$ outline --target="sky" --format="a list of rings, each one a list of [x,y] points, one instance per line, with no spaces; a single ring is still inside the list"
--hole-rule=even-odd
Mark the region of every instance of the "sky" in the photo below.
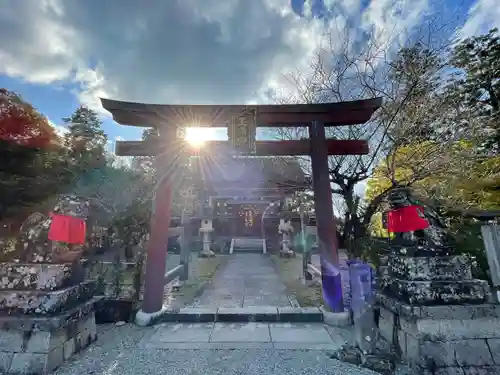
[[[439,13],[444,16],[458,34],[468,36],[483,32],[494,26],[500,26],[500,8],[496,0],[166,0],[2,0],[0,10],[0,86],[19,93],[60,129],[63,125],[61,118],[69,115],[82,103],[102,114],[103,127],[111,142],[117,139],[140,139],[141,129],[116,125],[100,106],[99,97],[133,101],[169,104],[244,104],[267,103],[277,96],[292,93],[296,90],[285,77],[287,73],[297,71],[308,74],[311,68],[310,63],[319,47],[330,40],[336,43],[347,33],[358,43],[368,43],[373,40],[394,45],[403,45],[417,28]]]

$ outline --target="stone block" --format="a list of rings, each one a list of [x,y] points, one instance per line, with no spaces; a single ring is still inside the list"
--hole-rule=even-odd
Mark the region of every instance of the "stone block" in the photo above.
[[[17,314],[32,315],[44,315],[46,316],[55,315],[77,306],[93,297],[96,290],[96,281],[89,280],[82,283],[59,290],[53,291],[29,290],[19,290],[15,291],[9,290],[0,290],[0,311],[9,315]]]
[[[219,308],[217,312],[217,322],[223,322],[277,322],[279,317],[277,308],[268,306],[248,306],[250,307],[223,308]]]
[[[343,312],[335,313],[323,310],[323,320],[325,324],[336,327],[344,327],[348,326],[352,324],[352,321],[350,312]]]
[[[63,357],[66,362],[76,351],[75,340],[76,339],[72,338],[63,343]]]
[[[455,355],[453,343],[449,342],[426,342],[420,339],[420,356],[416,358],[412,358],[412,360],[416,361],[422,365],[424,365],[432,367],[432,363],[433,364],[438,367],[442,367],[457,366],[457,361]]]
[[[313,324],[301,324],[279,323],[277,324],[270,324],[269,328],[272,342],[297,342],[304,343],[327,344],[332,344],[333,341],[330,335],[323,325]]]
[[[399,316],[399,326],[401,330],[418,338],[424,338],[428,341],[459,340],[478,339],[487,339],[500,337],[500,318],[464,319],[460,320],[444,319],[417,319],[413,317],[409,317]]]
[[[39,290],[50,291],[66,287],[71,284],[72,274],[72,267],[68,264],[48,264],[40,263],[34,264],[8,263],[4,262],[0,264],[0,289],[17,290]]]
[[[462,367],[458,368],[463,372],[457,373],[460,375],[496,375],[500,374],[500,366],[482,366],[478,367],[474,366],[475,367]],[[443,372],[444,375],[455,375],[455,373],[445,373]]]
[[[82,350],[88,346],[92,343],[97,339],[95,320],[94,314],[93,313],[86,318],[78,328],[79,330],[74,339],[75,352]]]
[[[493,357],[494,362],[496,365],[500,365],[500,335],[499,338],[492,339],[488,339],[486,340],[487,342]]]
[[[422,318],[451,320],[453,319],[462,320],[488,318],[500,318],[500,304],[485,303],[478,305],[462,305],[440,306],[423,306],[418,309],[418,314],[415,315]]]
[[[60,347],[54,349],[48,353],[14,353],[9,369],[6,374],[49,374],[63,363],[63,349],[61,345]]]
[[[404,334],[405,338],[405,350],[401,352],[404,356],[403,358],[409,359],[410,361],[414,362],[418,362],[418,361],[420,357],[420,352],[421,340],[418,339],[410,334],[409,334],[405,332]]]
[[[210,342],[269,342],[271,341],[268,324],[253,322],[251,323],[234,323],[230,324],[220,323],[216,323],[213,330],[210,338]]]
[[[24,340],[22,331],[12,330],[0,330],[0,352],[7,352],[22,351],[24,346]]]
[[[394,326],[393,321],[385,318],[381,317],[379,321],[379,331],[382,337],[391,344],[393,343],[393,332]]]
[[[31,332],[35,330],[46,331],[53,331],[60,328],[64,328],[77,333],[77,322],[89,314],[93,312],[93,308],[95,303],[101,299],[98,297],[90,300],[63,313],[56,316],[34,316],[20,315],[0,316],[0,330],[3,332],[10,331]]]
[[[208,343],[214,328],[214,323],[196,324],[181,323],[175,324],[161,324],[149,341],[154,342],[183,343]]]
[[[488,302],[490,298],[489,284],[483,280],[461,281],[411,281],[399,279],[391,279],[391,281],[385,288],[384,292],[403,302],[413,305],[442,305],[479,304]]]
[[[385,295],[379,293],[376,300],[381,307],[381,316],[385,313],[396,313],[408,317],[434,319],[454,320],[455,319],[462,320],[484,318],[500,318],[500,304],[486,303],[475,305],[449,305],[427,306],[413,306]]]
[[[215,322],[217,317],[217,308],[203,307],[197,307],[193,308],[187,307],[189,308],[182,308],[175,311],[168,311],[163,314],[158,318],[157,322],[166,323],[170,322],[185,323],[204,323]]]
[[[0,373],[4,374],[5,373],[10,369],[11,364],[14,354],[13,352],[8,352],[0,351]]]
[[[494,363],[493,358],[486,340],[482,339],[476,340],[469,340],[451,341],[452,345],[458,365],[462,367],[467,366],[480,366],[493,365]]]
[[[391,255],[388,259],[388,269],[389,275],[398,279],[413,281],[463,281],[472,280],[472,267],[470,257],[465,255],[453,256],[427,257],[412,257],[396,255]]]
[[[417,339],[409,335],[405,335],[406,345],[406,355],[404,358],[412,363],[417,364],[425,368],[435,368],[478,366],[490,366],[494,365],[494,361],[488,345],[485,339],[471,340],[447,341],[427,341],[424,339]]]
[[[439,368],[434,371],[432,371],[424,370],[423,374],[421,375],[464,375],[464,370],[460,367],[449,367],[445,368]]]
[[[93,312],[83,317],[85,318],[79,321],[78,320],[77,332],[91,337],[91,341],[93,341],[97,338],[97,334],[95,318],[95,313]]]
[[[315,307],[278,307],[279,320],[280,322],[297,323],[303,323],[322,322],[324,318],[324,313],[319,309]]]
[[[67,330],[63,329],[59,329],[55,331],[38,331],[32,332],[29,336],[25,334],[24,335],[27,339],[25,346],[23,351],[27,352],[36,353],[48,353],[55,348],[61,346],[64,342],[68,340]],[[23,336],[23,332],[17,332],[22,336]]]

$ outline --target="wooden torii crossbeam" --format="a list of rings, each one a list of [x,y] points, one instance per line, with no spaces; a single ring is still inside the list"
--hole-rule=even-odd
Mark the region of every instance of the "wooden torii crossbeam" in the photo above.
[[[229,127],[231,131],[230,142],[209,142],[198,150],[192,150],[193,154],[207,153],[230,148],[239,153],[261,156],[310,155],[313,181],[318,241],[321,250],[322,278],[324,296],[332,295],[324,301],[334,312],[343,312],[343,306],[335,230],[336,226],[334,217],[327,155],[360,155],[368,153],[368,143],[363,140],[334,140],[325,138],[325,127],[361,124],[367,122],[382,103],[381,98],[335,103],[282,105],[166,105],[138,103],[101,99],[103,107],[111,113],[118,124],[156,128],[159,133],[159,142],[117,142],[116,155],[135,156],[157,155],[158,167],[169,164],[168,158],[173,154],[162,150],[173,150],[179,142],[178,127]],[[167,236],[165,228],[169,228],[172,186],[167,175],[162,177],[165,183],[157,187],[148,251],[143,305],[136,318],[138,324],[146,324],[162,310]],[[255,127],[302,127],[309,127],[309,139],[288,141],[255,141]]]
[[[285,140],[283,141],[256,141],[256,149],[255,156],[270,156],[311,155],[311,144],[310,140]],[[163,146],[160,141],[116,141],[115,154],[118,156],[152,156],[161,155]],[[368,141],[363,140],[340,140],[326,139],[328,155],[364,155],[369,153]],[[192,147],[192,154],[200,155],[204,154],[209,155],[228,146],[229,141],[205,141],[202,147]],[[190,145],[186,145],[187,150]]]

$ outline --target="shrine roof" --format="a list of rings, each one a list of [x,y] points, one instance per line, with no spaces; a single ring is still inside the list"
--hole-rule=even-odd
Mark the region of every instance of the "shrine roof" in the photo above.
[[[271,185],[287,187],[294,189],[302,189],[309,186],[304,173],[298,161],[292,158],[259,158],[252,157],[248,158],[231,158],[222,162],[216,162],[212,161],[208,158],[200,158],[198,163],[193,164],[194,167],[193,172],[207,185],[214,187],[230,188],[232,187],[255,188],[266,188]]]
[[[245,109],[255,109],[257,126],[291,126],[304,125],[314,121],[320,121],[326,126],[334,126],[360,124],[369,120],[371,116],[382,104],[382,98],[375,98],[345,102],[310,104],[253,105],[184,105],[152,104],[121,101],[101,98],[102,107],[112,114],[114,121],[120,124],[125,125],[148,127],[178,126],[195,127],[222,127],[226,126],[231,117],[241,112]]]

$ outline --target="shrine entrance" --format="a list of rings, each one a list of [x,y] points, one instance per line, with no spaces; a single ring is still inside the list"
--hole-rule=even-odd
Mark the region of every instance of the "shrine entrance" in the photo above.
[[[103,107],[110,112],[117,123],[124,125],[151,127],[158,129],[159,137],[148,141],[117,141],[115,153],[119,156],[156,156],[156,166],[160,181],[157,186],[148,249],[143,304],[140,313],[154,316],[162,311],[167,237],[165,228],[169,228],[172,187],[178,177],[174,173],[179,154],[212,157],[230,152],[236,157],[259,156],[290,156],[309,155],[311,160],[318,242],[321,252],[321,266],[323,295],[326,305],[334,312],[343,312],[342,291],[338,261],[336,231],[336,223],[334,218],[328,161],[328,155],[362,155],[368,153],[368,142],[363,140],[347,140],[325,139],[325,127],[361,124],[369,120],[382,103],[381,98],[348,102],[313,104],[244,106],[240,105],[157,105],[101,99]],[[208,141],[200,149],[194,149],[188,144],[182,141],[183,135],[181,130],[187,127],[228,127],[228,141]],[[309,130],[309,139],[282,141],[256,141],[256,127],[296,127],[307,126]],[[254,231],[255,223],[259,223],[254,214],[244,209],[242,215],[245,230]]]
[[[237,227],[237,231],[234,233],[234,237],[247,237],[258,238],[262,237],[261,228],[260,221],[261,223],[261,214],[260,210],[256,207],[249,205],[241,205],[238,214],[240,223],[238,223]]]

